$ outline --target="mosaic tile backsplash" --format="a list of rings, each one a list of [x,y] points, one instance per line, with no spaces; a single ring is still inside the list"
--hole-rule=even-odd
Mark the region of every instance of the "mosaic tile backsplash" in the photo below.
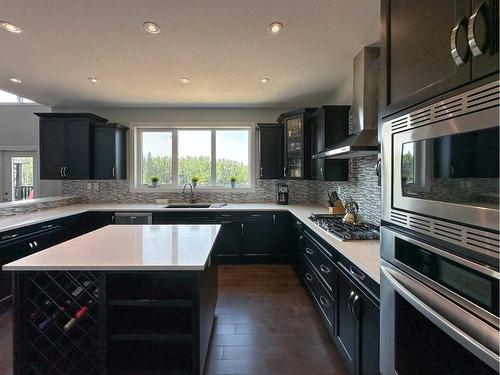
[[[4,206],[5,207],[0,206],[0,217],[10,216],[18,214],[25,213],[34,212],[46,209],[54,208],[80,203],[80,198],[73,196],[69,196],[66,198],[56,198],[52,200],[48,199],[40,201],[29,202],[27,201],[20,204],[8,204]]]
[[[362,158],[350,160],[349,181],[345,182],[334,182],[282,180],[257,180],[255,192],[246,193],[236,192],[210,193],[196,193],[198,201],[213,202],[242,203],[275,202],[276,198],[276,186],[278,182],[286,182],[290,188],[289,200],[291,204],[298,203],[327,205],[327,192],[336,190],[342,199],[354,199],[359,204],[360,212],[366,220],[376,224],[380,224],[380,206],[381,192],[375,172],[375,165],[377,161],[377,156]],[[182,201],[187,197],[180,192],[159,192],[153,190],[149,192],[130,192],[130,184],[128,180],[114,181],[105,180],[92,182],[99,182],[99,190],[87,190],[88,181],[63,181],[63,195],[79,196],[82,202],[91,203],[154,203],[156,199],[168,199],[175,202]]]

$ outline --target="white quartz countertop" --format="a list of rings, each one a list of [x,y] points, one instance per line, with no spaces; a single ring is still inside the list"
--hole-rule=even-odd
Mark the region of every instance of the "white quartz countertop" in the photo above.
[[[125,270],[129,271],[138,270],[164,270],[168,271],[189,270],[203,270],[208,260],[212,248],[220,229],[220,225],[110,225],[91,232],[7,264],[2,267],[4,271],[57,270]]]
[[[116,211],[129,212],[140,211],[149,212],[162,211],[166,212],[185,211],[224,211],[233,210],[237,211],[268,210],[274,211],[278,210],[289,211],[309,228],[353,263],[362,271],[366,273],[370,278],[379,283],[380,277],[379,273],[380,263],[380,242],[375,240],[359,241],[342,241],[322,229],[308,219],[311,213],[328,213],[327,208],[317,205],[303,205],[299,204],[285,205],[279,205],[272,203],[244,203],[240,204],[229,204],[220,208],[182,208],[176,209],[163,207],[166,205],[146,204],[83,204],[71,205],[58,208],[43,210],[32,213],[21,214],[0,218],[0,232],[69,216],[90,211]],[[77,241],[89,234],[68,241],[68,242]],[[57,248],[63,244],[53,247]]]

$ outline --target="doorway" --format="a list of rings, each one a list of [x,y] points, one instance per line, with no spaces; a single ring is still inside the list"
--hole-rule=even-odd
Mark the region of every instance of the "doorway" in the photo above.
[[[31,200],[39,196],[38,176],[37,155],[35,151],[5,151],[3,154],[3,171],[2,175],[3,185],[3,192],[2,201],[6,202]]]

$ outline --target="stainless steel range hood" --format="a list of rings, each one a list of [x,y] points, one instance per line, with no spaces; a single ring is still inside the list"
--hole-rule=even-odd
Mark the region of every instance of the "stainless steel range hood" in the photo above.
[[[379,61],[380,52],[378,47],[366,47],[358,53],[354,59],[353,74],[353,79],[352,128],[351,133],[346,139],[330,148],[312,156],[315,160],[324,158],[335,159],[345,159],[375,155],[378,153],[378,97]]]

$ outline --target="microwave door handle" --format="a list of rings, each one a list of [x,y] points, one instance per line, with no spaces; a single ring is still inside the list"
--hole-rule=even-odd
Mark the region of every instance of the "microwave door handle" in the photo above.
[[[477,318],[465,310],[459,307],[429,288],[396,270],[382,265],[381,272],[383,281],[388,282],[395,291],[410,304],[428,319],[463,346],[495,370],[497,369],[500,361],[499,353],[498,330]]]

